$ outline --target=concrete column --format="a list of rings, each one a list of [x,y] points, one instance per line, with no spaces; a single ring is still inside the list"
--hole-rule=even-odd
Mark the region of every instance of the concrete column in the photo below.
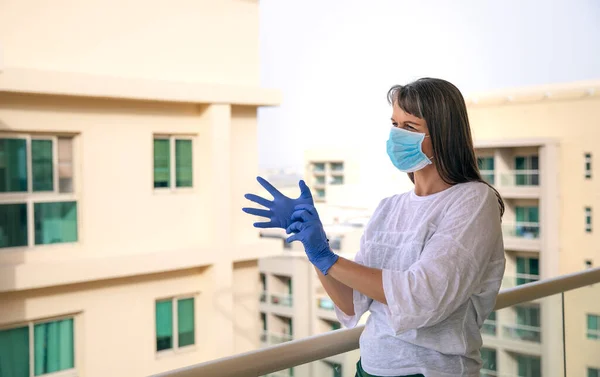
[[[233,293],[233,269],[231,263],[225,260],[217,263],[211,267],[211,271],[213,286],[213,290],[209,293],[212,295],[211,302],[212,315],[206,317],[210,319],[205,328],[206,331],[210,332],[210,338],[214,340],[214,352],[217,358],[229,356],[235,354],[235,341],[236,335],[234,331],[234,318],[235,320]]]
[[[215,244],[225,246],[230,242],[231,236],[231,117],[231,106],[227,104],[211,104],[207,110],[209,116],[210,138],[210,157],[211,161],[209,174],[204,177],[199,177],[198,181],[202,184],[210,184],[211,191],[212,235]],[[223,252],[229,253],[229,248]]]
[[[541,238],[540,263],[540,273],[542,279],[557,276],[561,273],[560,268],[560,241],[559,237],[560,211],[559,168],[558,164],[559,158],[559,147],[557,143],[549,143],[539,148],[540,180],[540,232]],[[542,300],[541,307],[542,353],[542,375],[551,377],[563,375],[563,343],[562,332],[563,324],[561,300],[560,294]]]
[[[231,106],[227,104],[212,104],[206,109],[208,116],[210,159],[209,170],[205,176],[196,178],[200,185],[205,184],[209,186],[210,204],[208,210],[211,215],[211,242],[215,246],[214,251],[220,255],[219,261],[211,268],[213,287],[211,303],[213,311],[211,325],[206,327],[211,333],[214,340],[215,353],[222,357],[232,355],[235,349],[233,282],[233,266],[231,256],[231,171],[230,167],[231,163]]]

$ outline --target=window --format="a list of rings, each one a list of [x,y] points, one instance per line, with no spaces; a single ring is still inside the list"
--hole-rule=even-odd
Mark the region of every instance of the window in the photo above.
[[[497,326],[496,321],[496,312],[494,311],[490,313],[489,317],[485,320],[481,331],[483,334],[495,336],[497,329],[496,331]]]
[[[334,310],[334,304],[332,300],[330,298],[326,297],[323,297],[318,299],[318,304],[319,308],[327,310]]]
[[[514,339],[518,339],[526,341],[537,342],[537,343],[541,342],[540,321],[540,310],[539,306],[523,306],[517,305],[513,307],[516,313],[516,325],[506,327],[507,333],[508,336]]]
[[[329,244],[331,249],[334,250],[338,251],[341,250],[343,236],[335,236],[331,238]]]
[[[0,248],[34,246],[54,243],[77,242],[78,234],[77,202],[74,194],[72,137],[18,135],[14,137],[0,137]]]
[[[587,372],[587,376],[590,377],[600,377],[600,369],[592,368],[588,368]]]
[[[336,321],[332,321],[331,323],[331,327],[332,331],[338,330],[341,329],[341,325],[340,322]]]
[[[331,363],[332,370],[333,372],[332,376],[335,377],[342,377],[342,365],[337,363]]]
[[[73,318],[64,318],[57,320],[42,322],[34,322],[24,326],[2,330],[0,330],[0,371],[3,375],[14,377],[26,377],[41,376],[56,372],[74,369],[74,333]],[[34,343],[30,345],[30,339]]]
[[[515,236],[530,239],[534,239],[539,237],[539,207],[535,206],[531,207],[524,207],[516,206],[516,213]]]
[[[325,163],[320,162],[317,162],[313,163],[313,171],[319,172],[323,172],[325,169]]]
[[[519,355],[518,353],[517,357],[518,371],[518,377],[541,377],[541,360],[539,357],[531,356]]]
[[[495,164],[494,157],[478,157],[477,160],[479,170],[482,177],[485,181],[494,186],[495,180],[495,174],[494,176]]]
[[[332,162],[331,165],[331,170],[335,172],[343,171],[344,167],[344,163],[342,162]]]
[[[195,344],[195,339],[194,298],[180,298],[176,299],[161,300],[156,302],[156,347],[157,351],[161,351],[180,348],[193,345]]]
[[[592,161],[592,157],[591,153],[585,153],[585,178],[587,179],[591,179],[592,175],[592,166],[591,168]]]
[[[515,182],[517,186],[535,186],[539,185],[539,158],[535,155],[530,156],[515,156],[515,177],[516,181]]]
[[[520,285],[536,281],[539,279],[539,258],[533,258],[517,257],[516,260],[517,269],[516,282],[517,285]]]
[[[325,183],[325,176],[316,176],[316,184],[320,185],[324,185]]]
[[[592,231],[592,211],[591,207],[586,207],[585,210],[585,230],[587,233],[591,233]]]
[[[481,356],[483,364],[480,376],[482,377],[495,376],[497,369],[497,357],[496,350],[487,348],[481,348]]]
[[[192,139],[183,137],[160,137],[158,136],[154,138],[154,188],[188,188],[193,186],[193,171],[192,152],[193,146]]]
[[[329,182],[333,185],[340,185],[344,183],[344,179],[343,175],[335,175],[331,177],[331,182]]]
[[[325,197],[325,189],[316,189],[316,197],[319,199],[324,199]]]
[[[587,338],[589,339],[596,340],[600,340],[600,315],[588,314],[587,317]]]

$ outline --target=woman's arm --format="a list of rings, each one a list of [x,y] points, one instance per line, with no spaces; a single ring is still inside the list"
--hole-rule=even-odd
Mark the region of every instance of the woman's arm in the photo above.
[[[325,275],[317,268],[315,267],[317,274],[322,285],[329,296],[333,300],[334,304],[348,316],[355,316],[353,297],[353,289],[350,287],[333,278],[331,274]]]
[[[354,289],[372,299],[382,303],[387,304],[383,286],[382,273],[381,269],[367,267],[344,258],[339,257],[337,262],[329,269],[328,276],[322,276],[348,288],[350,292]],[[337,305],[341,309],[343,306]]]

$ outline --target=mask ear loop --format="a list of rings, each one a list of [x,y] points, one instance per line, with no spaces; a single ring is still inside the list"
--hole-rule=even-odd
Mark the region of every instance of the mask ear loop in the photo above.
[[[426,156],[428,159],[433,160],[434,158],[434,156],[431,157],[427,156]],[[430,135],[425,135],[424,138],[430,137]]]

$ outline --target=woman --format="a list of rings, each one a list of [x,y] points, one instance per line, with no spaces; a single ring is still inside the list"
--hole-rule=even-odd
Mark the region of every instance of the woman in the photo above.
[[[260,177],[259,181],[274,197],[273,202],[249,193],[246,197],[268,209],[245,208],[244,212],[269,218],[268,222],[256,223],[256,227],[281,227],[294,234],[287,241],[302,241],[309,259],[315,266],[322,284],[335,304],[338,318],[345,327],[354,327],[365,312],[371,312],[359,342],[361,358],[357,364],[357,376],[420,376],[431,377],[478,376],[482,363],[480,356],[481,338],[480,329],[484,321],[493,310],[505,267],[505,259],[501,229],[501,217],[504,211],[504,204],[497,191],[482,181],[477,165],[465,103],[460,91],[452,84],[441,79],[424,78],[404,86],[393,86],[388,93],[388,99],[393,108],[392,126],[387,144],[387,151],[392,163],[401,171],[408,173],[415,186],[413,191],[383,199],[367,225],[354,261],[338,257],[331,250],[310,193],[304,182],[300,181],[301,195],[298,199],[286,198]]]

